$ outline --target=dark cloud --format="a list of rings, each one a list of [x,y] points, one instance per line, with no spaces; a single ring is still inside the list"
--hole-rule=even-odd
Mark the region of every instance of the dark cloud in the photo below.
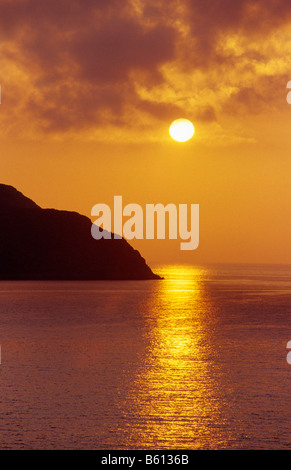
[[[132,19],[114,17],[103,23],[97,28],[75,35],[70,44],[70,54],[79,67],[79,76],[89,81],[107,82],[118,82],[123,81],[128,77],[128,73],[132,70],[140,69],[151,70],[158,75],[158,66],[167,61],[173,58],[174,38],[174,31],[169,28],[162,25],[148,29],[143,28],[141,25]]]
[[[205,122],[213,122],[217,120],[216,112],[214,107],[212,106],[200,106],[192,112],[195,120]]]
[[[23,68],[30,76],[33,84],[39,93],[32,95],[27,103],[27,111],[33,113],[45,129],[61,130],[98,124],[100,117],[104,120],[104,112],[112,121],[122,114],[125,107],[138,101],[130,75],[134,71],[144,71],[149,81],[155,83],[163,80],[158,67],[174,57],[175,29],[163,24],[146,25],[135,15],[131,6],[126,0],[119,2],[115,0],[62,0],[49,2],[42,0],[20,0],[16,1],[0,1],[0,27],[2,39],[17,47],[7,49],[6,56]],[[5,47],[1,51],[5,58]]]
[[[0,0],[0,36],[12,36],[18,33],[20,29],[24,29],[28,30],[31,28],[35,29],[36,34],[45,27],[54,28],[61,28],[65,31],[74,29],[87,28],[96,21],[98,14],[104,16],[115,9],[122,12],[128,8],[128,1],[124,0],[120,6],[119,0],[86,0],[86,2],[79,0]]]
[[[260,78],[252,87],[248,86],[242,86],[231,95],[231,99],[224,104],[223,109],[228,115],[236,115],[241,114],[245,115],[249,114],[254,115],[263,112],[269,112],[271,117],[274,107],[280,107],[284,109],[286,106],[286,85],[288,81],[288,75],[278,73],[275,77],[271,76],[265,76]]]
[[[149,91],[153,85],[166,82],[161,70],[162,65],[176,60],[181,72],[194,74],[196,70],[218,69],[217,76],[224,67],[235,68],[238,60],[247,58],[252,62],[263,62],[265,58],[263,53],[247,50],[239,57],[231,51],[218,47],[227,35],[234,33],[247,40],[252,37],[264,42],[270,32],[289,21],[291,17],[291,0],[183,0],[149,0],[143,3],[144,10],[141,15],[136,14],[130,0],[0,0],[0,31],[2,58],[14,63],[31,78],[31,93],[22,98],[22,109],[27,118],[33,115],[43,129],[53,132],[97,126],[106,119],[110,122],[121,124],[130,106],[159,119],[173,119],[179,114],[180,104],[141,99],[135,90],[134,74],[140,74]],[[261,91],[252,89],[248,84],[231,97],[237,105],[242,102],[251,109],[258,109],[262,104]],[[202,106],[192,111],[195,118],[206,122],[216,120],[215,106]],[[15,82],[11,88],[15,95]],[[234,103],[231,110],[237,109]]]
[[[143,100],[139,102],[139,108],[140,110],[149,114],[160,120],[166,120],[170,121],[176,119],[179,114],[181,113],[181,109],[177,105],[169,103],[159,103]]]
[[[290,21],[291,17],[291,2],[288,0],[220,0],[185,0],[186,10],[186,14],[191,31],[190,35],[192,52],[191,56],[194,61],[196,66],[203,66],[208,67],[214,65],[215,61],[220,63],[231,58],[217,50],[217,41],[222,40],[230,33],[234,33],[247,38],[254,37],[258,37],[267,41],[269,33],[274,29]]]

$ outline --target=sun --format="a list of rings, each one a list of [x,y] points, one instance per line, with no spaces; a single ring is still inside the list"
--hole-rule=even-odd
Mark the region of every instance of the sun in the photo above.
[[[181,119],[174,120],[170,126],[169,131],[170,134],[173,139],[179,142],[185,142],[192,138],[195,132],[194,127],[191,121],[187,120],[188,119],[181,118]]]

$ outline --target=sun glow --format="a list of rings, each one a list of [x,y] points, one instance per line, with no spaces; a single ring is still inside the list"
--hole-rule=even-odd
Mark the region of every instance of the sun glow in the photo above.
[[[203,434],[208,432],[206,423],[209,416],[214,416],[218,413],[213,398],[213,376],[212,363],[205,358],[205,344],[211,347],[212,342],[211,335],[214,309],[209,299],[205,281],[209,275],[209,269],[187,266],[170,265],[155,269],[164,279],[153,286],[153,296],[148,300],[147,335],[147,359],[136,375],[134,396],[127,395],[127,405],[131,403],[130,409],[137,423],[143,423],[134,437],[140,448],[154,448],[160,445],[167,449],[172,439],[177,449],[182,444],[199,447]],[[193,417],[197,424],[196,428],[184,424],[192,421]],[[205,400],[197,399],[199,391]],[[182,415],[184,419],[180,422],[175,418]],[[193,441],[193,432],[195,432],[195,441]]]
[[[189,120],[181,118],[181,119],[174,120],[170,126],[169,131],[170,134],[173,139],[179,142],[183,142],[187,141],[193,137],[194,133],[194,127],[192,123]]]

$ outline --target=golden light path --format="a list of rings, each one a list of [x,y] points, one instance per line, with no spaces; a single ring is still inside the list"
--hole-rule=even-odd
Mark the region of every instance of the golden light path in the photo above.
[[[170,134],[173,139],[179,142],[185,142],[189,140],[193,137],[195,130],[193,125],[192,122],[186,119],[181,118],[181,119],[174,120],[170,126],[169,131]]]
[[[211,362],[205,359],[205,348],[208,343],[210,348],[213,317],[213,310],[204,287],[203,281],[206,274],[204,270],[191,267],[176,267],[170,266],[158,273],[166,277],[163,281],[159,282],[148,305],[147,332],[148,355],[146,360],[136,377],[134,388],[139,393],[134,397],[130,397],[131,409],[138,425],[136,429],[132,431],[140,449],[147,448],[157,449],[176,448],[198,448],[204,435],[209,433],[207,421],[219,413],[218,405],[213,398],[213,383]]]

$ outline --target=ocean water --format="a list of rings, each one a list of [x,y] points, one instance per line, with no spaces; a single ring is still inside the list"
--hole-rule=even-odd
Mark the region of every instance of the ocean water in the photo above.
[[[291,366],[287,362],[287,343],[291,338],[291,266],[199,266],[160,266],[154,270],[165,277],[158,281],[30,282],[0,282],[1,399],[0,408],[0,449],[283,449],[291,449]]]

